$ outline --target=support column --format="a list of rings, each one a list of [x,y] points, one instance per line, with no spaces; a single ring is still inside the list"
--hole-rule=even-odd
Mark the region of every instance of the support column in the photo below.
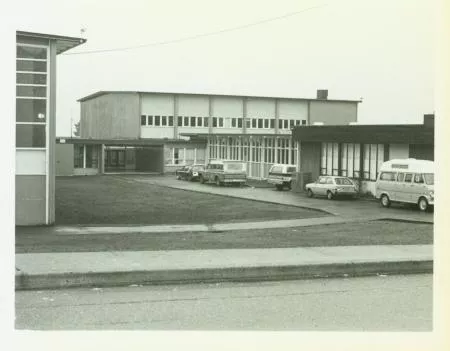
[[[275,99],[275,130],[275,134],[279,134],[279,100],[277,99]]]
[[[246,134],[247,132],[247,128],[246,124],[247,120],[247,97],[243,97],[243,118],[242,116],[243,124],[243,134]]]
[[[205,163],[208,164],[209,162],[210,146],[210,136],[207,136],[207,142],[205,154]]]
[[[265,137],[263,137],[260,141],[260,153],[259,157],[260,163],[260,178],[264,178],[264,170],[265,158],[263,162],[265,143]]]
[[[87,168],[86,167],[86,146],[88,145],[84,144],[83,147],[83,169]]]
[[[226,159],[229,160],[231,159],[230,141],[230,139],[228,136],[226,139]]]
[[[274,157],[274,163],[276,164],[280,163],[278,161],[278,141],[279,141],[278,137],[275,137],[274,140],[275,144],[274,149],[275,154]]]
[[[176,95],[173,95],[174,103],[173,109],[174,127],[174,139],[178,139],[178,95],[174,94]]]
[[[252,146],[253,142],[252,138],[250,135],[249,142],[249,163],[250,167],[249,172],[249,176],[252,176],[252,168],[253,158],[252,158],[253,144]]]
[[[359,175],[359,180],[358,178],[359,186],[359,190],[361,193],[362,187],[362,183],[364,176],[364,164],[365,144],[361,143],[360,146],[360,156]]]
[[[100,147],[100,159],[99,172],[100,174],[104,174],[105,166],[105,144],[101,144]]]
[[[292,138],[293,137],[289,138],[288,156],[288,162],[290,165],[292,158]]]
[[[208,131],[209,135],[212,135],[213,131],[213,107],[212,98],[213,97],[209,96],[208,101]]]

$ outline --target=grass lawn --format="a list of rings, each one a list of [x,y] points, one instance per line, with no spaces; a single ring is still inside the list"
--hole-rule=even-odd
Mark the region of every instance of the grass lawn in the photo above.
[[[428,224],[382,221],[369,221],[365,222],[276,229],[263,229],[215,232],[201,232],[146,234],[105,234],[73,235],[58,235],[50,233],[44,227],[40,230],[28,231],[23,228],[17,229],[16,238],[16,253],[41,252],[76,252],[99,251],[131,251],[178,250],[226,249],[273,248],[335,246],[380,245],[404,245],[433,244],[433,224]]]
[[[101,225],[128,224],[181,224],[204,223],[233,222],[248,222],[261,220],[296,219],[326,216],[323,212],[283,205],[279,205],[204,193],[181,190],[148,184],[127,182],[113,176],[87,176],[83,177],[56,177],[56,225],[97,224]]]

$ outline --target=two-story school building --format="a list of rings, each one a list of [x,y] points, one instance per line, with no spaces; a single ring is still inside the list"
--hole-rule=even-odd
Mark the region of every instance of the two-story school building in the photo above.
[[[16,116],[15,130],[16,136],[15,155],[16,159],[15,176],[15,215],[16,225],[30,225],[53,224],[55,215],[55,146],[56,92],[56,56],[85,42],[86,39],[46,34],[16,31]]]
[[[254,178],[265,178],[271,165],[276,163],[295,164],[297,159],[298,146],[291,136],[291,130],[296,126],[305,126],[321,123],[327,125],[343,125],[357,121],[358,100],[329,100],[327,90],[318,90],[316,98],[298,98],[177,93],[101,91],[80,99],[80,138],[58,138],[58,175],[79,174],[100,174],[112,172],[152,172],[163,173],[172,172],[183,164],[204,163],[211,159],[243,160],[247,163],[248,176]],[[66,160],[74,159],[73,166]]]

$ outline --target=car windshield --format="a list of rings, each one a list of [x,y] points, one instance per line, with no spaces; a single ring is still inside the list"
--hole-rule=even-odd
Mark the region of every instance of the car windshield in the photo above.
[[[244,169],[244,164],[242,163],[226,163],[226,169],[230,171],[243,171]]]
[[[434,185],[434,174],[430,173],[426,173],[428,174],[424,174],[425,181],[427,185]]]
[[[353,185],[353,183],[349,180],[351,179],[345,178],[335,178],[335,183],[338,185]]]
[[[296,167],[288,167],[287,169],[287,173],[295,173],[296,171]]]

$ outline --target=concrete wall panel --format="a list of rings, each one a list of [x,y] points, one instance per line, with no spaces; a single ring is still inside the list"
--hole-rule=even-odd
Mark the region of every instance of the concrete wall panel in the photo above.
[[[278,104],[279,114],[279,119],[286,119],[307,120],[308,118],[308,101],[283,100],[279,100]]]
[[[163,127],[145,126],[141,126],[140,131],[141,138],[173,138],[174,132],[174,127]]]
[[[254,117],[262,117],[275,118],[275,99],[255,98],[249,98],[247,101],[247,117],[253,118]]]
[[[157,115],[174,116],[174,96],[171,94],[150,94],[143,93],[141,96],[141,110],[140,114],[149,115]]]
[[[46,176],[40,175],[16,175],[15,180],[16,184],[15,205],[15,209],[16,225],[41,225],[46,223]]]
[[[178,106],[178,116],[197,116],[205,117],[209,115],[209,96],[189,95],[179,95]]]
[[[16,149],[16,175],[46,175],[46,150],[26,150]]]
[[[327,125],[344,125],[349,124],[349,122],[357,122],[357,103],[349,102],[323,101],[310,101],[310,122],[311,126],[314,122],[321,122]]]
[[[224,117],[243,117],[243,97],[229,97],[213,96],[212,101],[212,106],[213,116]]]

